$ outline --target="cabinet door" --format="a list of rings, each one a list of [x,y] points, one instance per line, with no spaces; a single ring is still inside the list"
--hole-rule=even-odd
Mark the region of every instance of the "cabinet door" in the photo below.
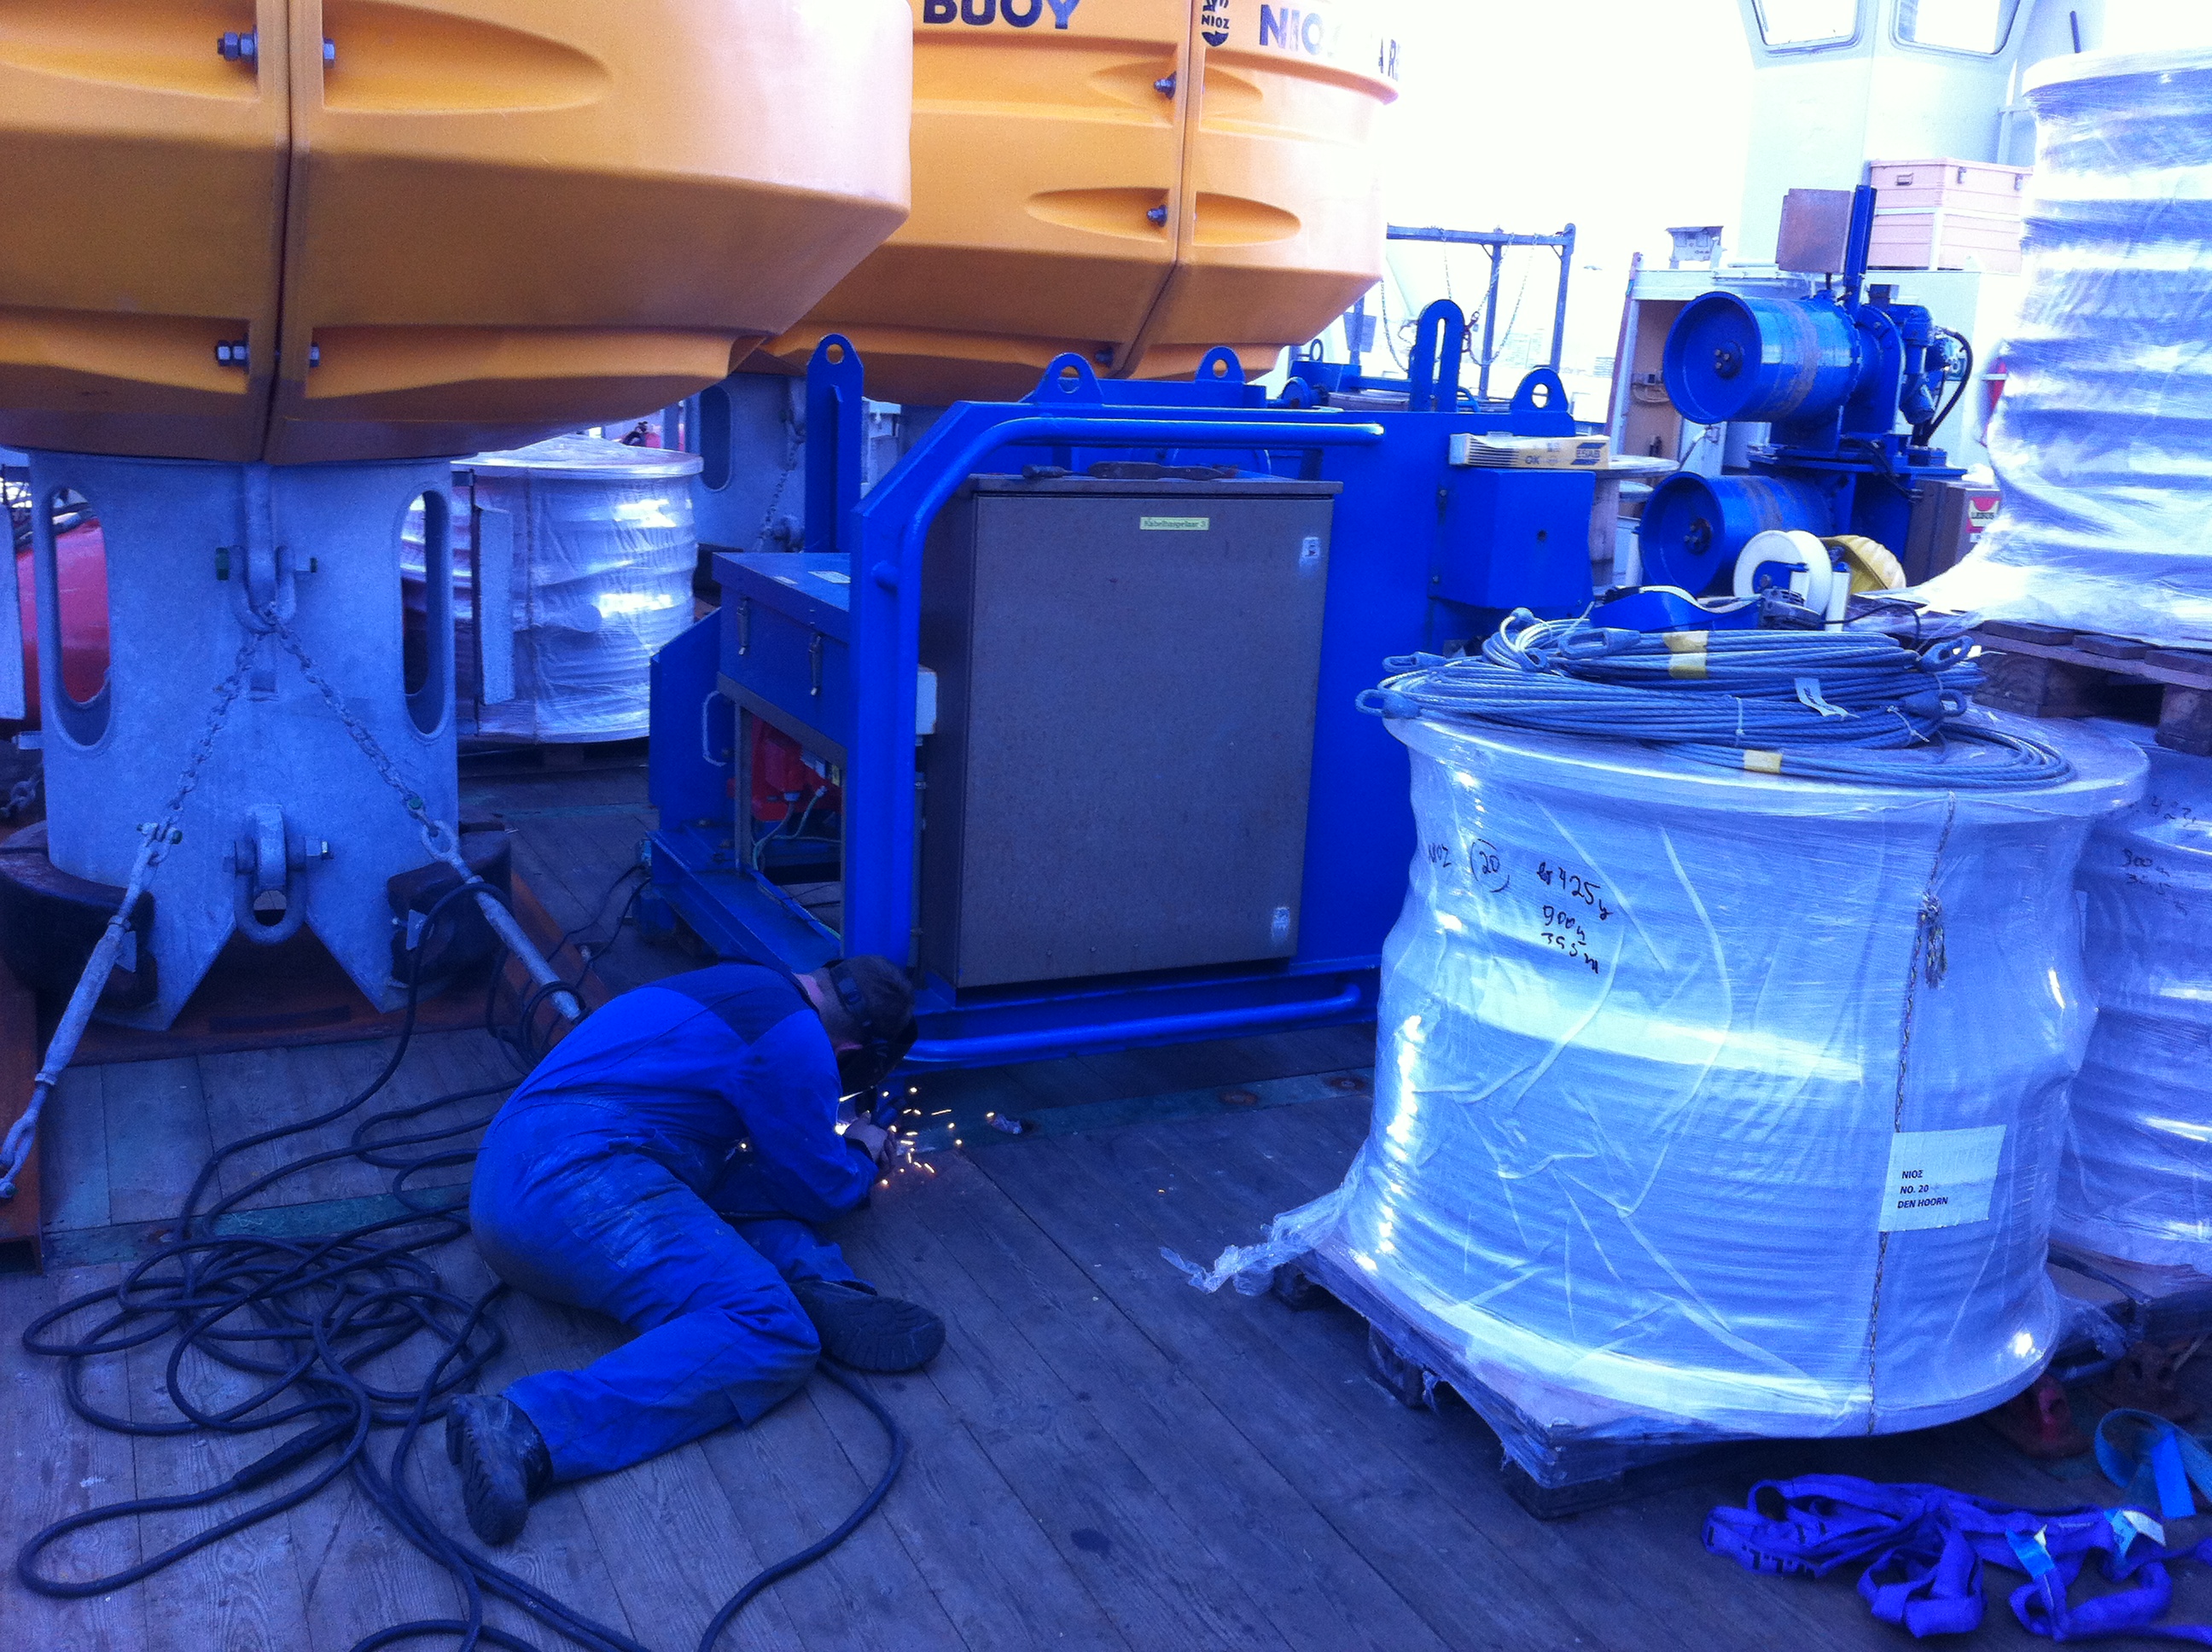
[[[1291,956],[1296,946],[1330,512],[1326,497],[1045,495],[978,499],[965,692],[968,727],[960,813],[957,984],[963,986],[1119,974]]]

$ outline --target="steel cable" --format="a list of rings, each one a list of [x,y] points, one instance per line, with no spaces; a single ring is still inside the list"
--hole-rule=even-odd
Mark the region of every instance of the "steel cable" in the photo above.
[[[1715,767],[1852,783],[1956,790],[2003,790],[2054,784],[2071,775],[2071,763],[2051,747],[1971,717],[1971,693],[1983,680],[1966,638],[1953,638],[1917,649],[1879,632],[1756,629],[1645,633],[1595,626],[1586,618],[1540,622],[1523,609],[1507,617],[1478,657],[1410,656],[1387,662],[1395,674],[1358,698],[1360,708],[1384,717],[1468,720],[1536,732],[1641,741]]]

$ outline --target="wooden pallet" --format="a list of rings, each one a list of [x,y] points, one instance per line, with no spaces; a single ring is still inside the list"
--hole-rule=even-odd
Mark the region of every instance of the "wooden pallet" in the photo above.
[[[1640,1442],[1593,1434],[1548,1441],[1556,1484],[1540,1480],[1501,1449],[1498,1471],[1501,1485],[1525,1511],[1540,1520],[1556,1520],[1726,1475],[1759,1478],[1764,1467],[1784,1473],[1787,1464],[1771,1461],[1790,1442],[1765,1440],[1723,1440],[1707,1443]],[[1467,1370],[1456,1351],[1409,1320],[1351,1268],[1324,1252],[1311,1251],[1276,1269],[1273,1293],[1290,1308],[1304,1312],[1333,1298],[1367,1321],[1370,1374],[1379,1385],[1408,1407],[1434,1409],[1439,1391],[1449,1388],[1484,1418],[1521,1412],[1521,1407]]]
[[[168,1029],[144,1030],[94,1022],[80,1045],[77,1065],[99,1065],[269,1048],[289,1048],[396,1036],[404,1021],[404,1011],[379,1011],[317,947],[322,969],[271,968],[210,975]],[[36,998],[0,963],[0,1136],[19,1117],[27,1102],[52,1017],[41,1023]],[[0,1201],[0,1272],[38,1271],[43,1264],[43,1222],[37,1151],[33,1150],[12,1200]],[[586,963],[519,874],[510,879],[515,917],[564,979],[576,980]],[[421,1002],[415,1023],[419,1033],[482,1025],[487,981],[481,975]],[[533,983],[511,955],[504,960],[505,1002],[510,1014]],[[548,1003],[534,1014],[535,1029],[541,1041],[556,1042],[567,1028]],[[587,1011],[610,995],[595,975],[586,980],[580,993]]]
[[[2166,649],[2116,636],[2013,622],[1990,622],[1973,633],[1984,646],[1981,661],[1987,680],[1974,698],[1986,708],[2038,718],[2110,717],[2156,725],[2158,744],[2191,756],[2212,756],[2212,651]]]

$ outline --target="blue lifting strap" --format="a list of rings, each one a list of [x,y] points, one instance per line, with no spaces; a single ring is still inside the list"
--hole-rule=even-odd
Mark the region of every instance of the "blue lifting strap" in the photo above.
[[[2187,1518],[2197,1512],[2191,1487],[2212,1502],[2212,1452],[2168,1419],[2142,1411],[2118,1409],[2106,1413],[2098,1424],[2094,1449],[2099,1467],[2132,1506],[2146,1509],[2154,1507],[2164,1520]]]
[[[2059,1642],[2130,1635],[2212,1646],[2212,1626],[2159,1623],[2172,1600],[2169,1560],[2212,1560],[2212,1539],[2191,1549],[2169,1551],[2158,1522],[2130,1510],[2086,1505],[2051,1511],[2018,1508],[1927,1485],[1877,1483],[1852,1477],[1820,1475],[1755,1485],[1745,1507],[1714,1509],[1705,1531],[1705,1547],[1751,1570],[1784,1576],[1820,1576],[1846,1564],[1864,1564],[1857,1588],[1875,1618],[1918,1637],[1971,1631],[1984,1619],[1982,1568],[1990,1564],[2027,1574],[2008,1600],[2017,1619],[2031,1632]],[[2092,1557],[2106,1581],[2129,1587],[2071,1602],[2068,1593]]]

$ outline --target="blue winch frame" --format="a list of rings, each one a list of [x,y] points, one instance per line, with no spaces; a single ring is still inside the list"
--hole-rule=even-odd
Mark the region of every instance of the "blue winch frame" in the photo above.
[[[1712,477],[1682,471],[1659,483],[1643,513],[1643,562],[1645,579],[1702,593],[1731,589],[1736,558],[1754,532],[1771,528],[1807,529],[1818,535],[1862,534],[1899,556],[1906,550],[1918,486],[1964,476],[1943,452],[1896,428],[1900,417],[1914,426],[1933,413],[1954,361],[1927,307],[1895,301],[1892,285],[1868,281],[1876,191],[1862,185],[1853,191],[1838,282],[1800,299],[1786,300],[1710,293],[1686,307],[1670,330],[1663,362],[1669,390],[1686,412],[1696,412],[1699,389],[1717,379],[1767,386],[1783,400],[1800,399],[1796,413],[1771,422],[1769,440],[1749,449],[1747,472]],[[1761,360],[1706,366],[1689,346],[1700,310],[1729,301],[1755,308],[1778,325]],[[1753,574],[1763,583],[1788,571],[1763,565]],[[1711,537],[1697,544],[1685,524]]]
[[[1457,310],[1424,318],[1422,391],[1404,410],[1357,416],[1303,404],[1316,387],[1297,381],[1288,399],[1271,404],[1227,349],[1208,353],[1192,383],[1100,380],[1080,355],[1060,355],[1024,402],[954,404],[865,498],[860,494],[862,364],[848,339],[826,337],[810,363],[806,551],[793,568],[835,567],[847,610],[777,582],[757,586],[815,635],[811,683],[786,692],[817,711],[779,725],[838,763],[843,792],[842,933],[833,932],[738,856],[735,818],[748,784],[732,701],[717,681],[767,671],[726,601],[658,654],[653,664],[652,791],[662,823],[650,839],[652,878],[638,909],[648,931],[682,920],[715,953],[808,969],[842,952],[917,956],[917,711],[922,560],[932,523],[970,475],[1045,465],[1078,471],[1100,458],[1236,463],[1250,471],[1340,482],[1325,610],[1297,955],[1287,961],[959,992],[932,975],[919,987],[914,1066],[975,1066],[1364,1019],[1374,1013],[1381,943],[1401,907],[1414,841],[1402,748],[1352,703],[1389,655],[1480,635],[1504,607],[1564,615],[1588,603],[1590,472],[1455,469],[1446,457],[1454,433],[1571,434],[1575,428],[1564,386],[1545,368],[1530,374],[1508,414],[1455,405],[1456,349],[1438,351]],[[720,558],[727,579],[763,558]],[[1534,553],[1513,561],[1502,550],[1514,536]],[[842,645],[844,677],[822,686]]]

